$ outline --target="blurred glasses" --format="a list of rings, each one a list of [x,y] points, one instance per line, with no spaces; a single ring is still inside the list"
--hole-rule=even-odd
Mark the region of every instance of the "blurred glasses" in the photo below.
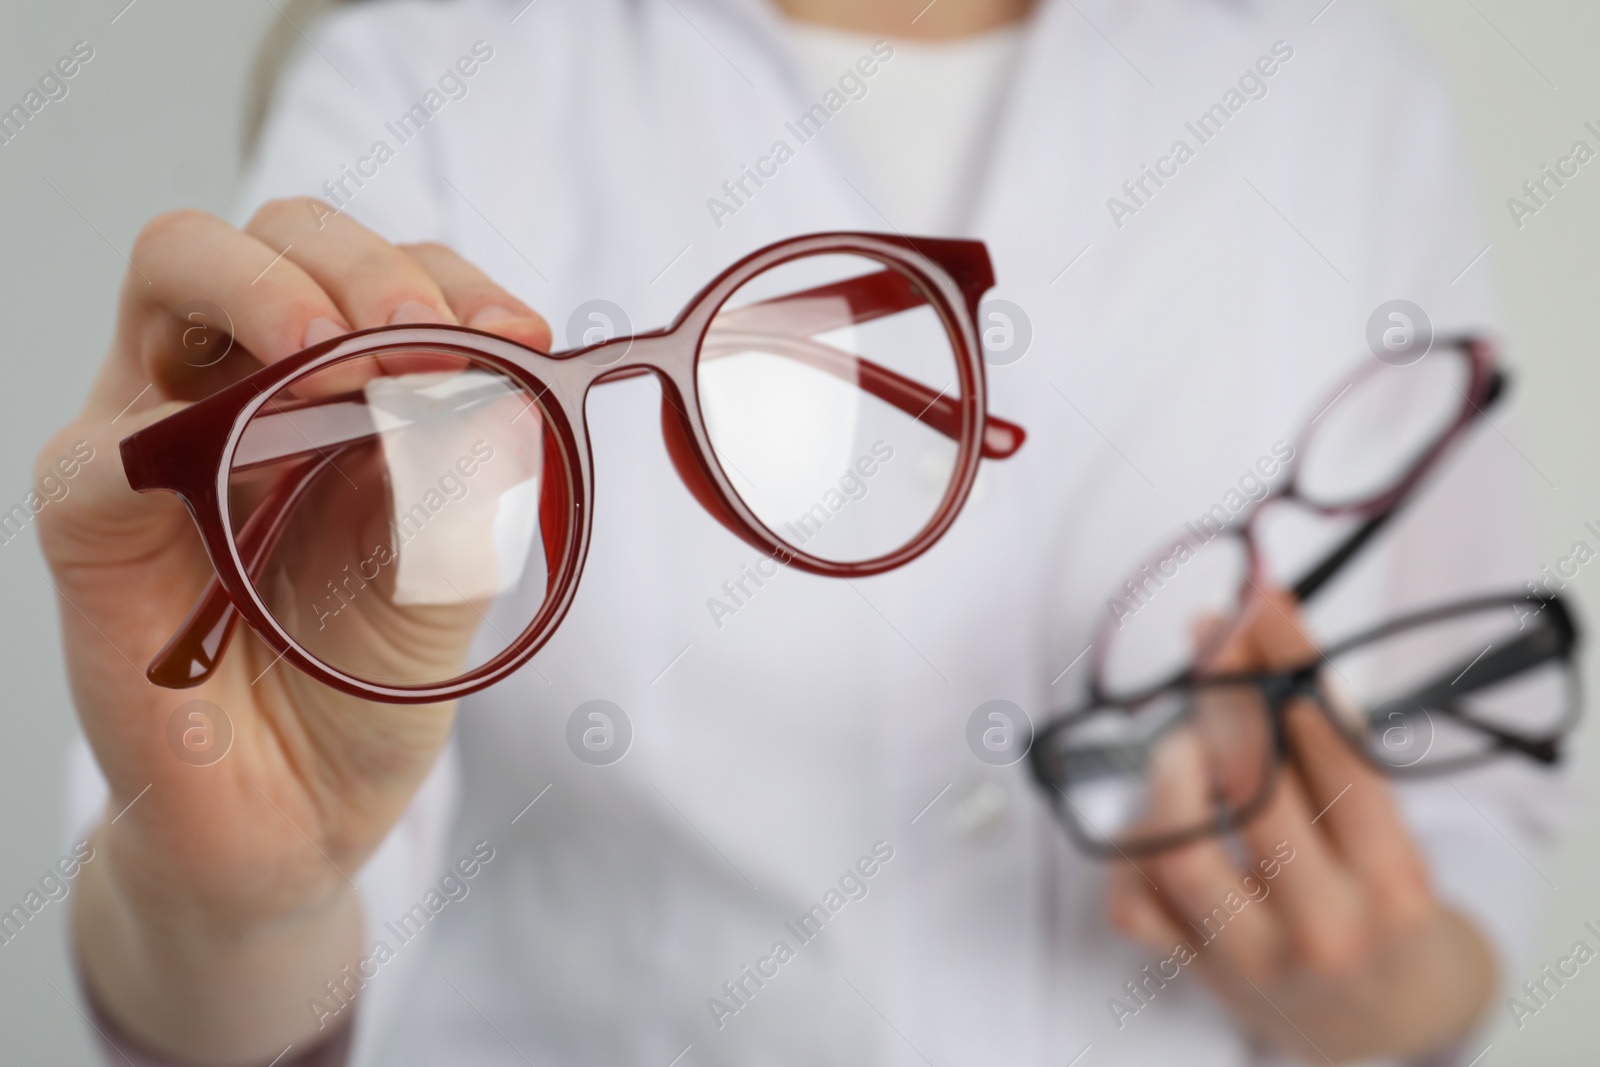
[[[149,666],[149,679],[168,688],[196,685],[212,673],[241,617],[277,657],[335,689],[371,699],[412,704],[458,696],[491,684],[525,663],[556,630],[574,595],[590,535],[593,489],[584,402],[591,385],[642,375],[658,379],[667,452],[691,494],[732,533],[782,563],[816,574],[860,577],[903,566],[933,545],[954,521],[972,486],[980,459],[1010,457],[1024,441],[1021,427],[988,415],[975,308],[994,280],[987,251],[980,242],[841,233],[793,238],[754,252],[709,283],[668,328],[550,355],[465,328],[396,326],[339,337],[277,363],[123,440],[121,456],[134,489],[174,491],[187,502],[217,573],[176,636]]]
[[[1424,359],[1403,367],[1371,360],[1338,387],[1300,435],[1285,482],[1235,519],[1220,505],[1168,541],[1116,589],[1091,644],[1090,694],[1097,701],[1123,700],[1194,675],[1195,666],[1228,637],[1228,628],[1219,626],[1197,649],[1194,625],[1201,618],[1236,618],[1243,593],[1264,580],[1289,588],[1299,601],[1308,601],[1358,554],[1448,452],[1468,426],[1501,398],[1507,382],[1487,341],[1468,337],[1437,344]],[[1283,561],[1264,558],[1262,518],[1292,510],[1291,522],[1356,524],[1351,531],[1291,578]],[[1269,507],[1277,502],[1293,502],[1293,510]]]
[[[1552,765],[1580,712],[1579,680],[1573,659],[1579,632],[1562,599],[1515,595],[1472,599],[1400,618],[1334,645],[1298,669],[1186,679],[1124,703],[1102,704],[1056,719],[1039,731],[1029,755],[1034,776],[1049,794],[1060,819],[1079,846],[1099,856],[1148,854],[1235,829],[1261,811],[1270,798],[1278,766],[1290,754],[1283,719],[1293,701],[1307,701],[1328,717],[1343,738],[1374,767],[1393,777],[1441,775],[1511,754]]]

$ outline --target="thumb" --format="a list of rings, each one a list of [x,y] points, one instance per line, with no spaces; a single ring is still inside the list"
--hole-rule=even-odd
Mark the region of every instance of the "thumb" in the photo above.
[[[141,494],[131,489],[123,467],[119,445],[123,438],[186,406],[182,401],[170,401],[107,423],[75,422],[46,442],[35,462],[35,485],[45,489],[47,504],[39,511],[39,530],[43,554],[56,572],[76,566],[101,566],[133,562],[172,544],[177,532],[189,523],[182,503],[168,494]]]

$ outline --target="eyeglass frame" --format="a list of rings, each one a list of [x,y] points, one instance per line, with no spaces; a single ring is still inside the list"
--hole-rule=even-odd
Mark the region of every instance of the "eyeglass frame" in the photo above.
[[[1318,504],[1300,494],[1297,484],[1305,445],[1315,431],[1315,422],[1348,391],[1373,375],[1396,368],[1376,360],[1347,377],[1300,433],[1287,477],[1240,515],[1201,544],[1208,545],[1224,537],[1237,537],[1244,543],[1245,569],[1237,594],[1236,607],[1241,606],[1252,587],[1258,588],[1265,569],[1256,534],[1256,522],[1271,504],[1288,499],[1325,518],[1355,518],[1360,525],[1287,588],[1297,603],[1307,603],[1349,564],[1398,512],[1475,421],[1502,400],[1510,384],[1509,373],[1499,366],[1497,349],[1489,339],[1472,333],[1436,340],[1432,349],[1453,349],[1465,353],[1472,374],[1455,418],[1388,489],[1374,497],[1342,504]],[[1205,651],[1198,652],[1186,665],[1167,677],[1120,694],[1109,691],[1102,680],[1112,637],[1107,628],[1117,620],[1112,616],[1102,620],[1091,643],[1088,689],[1092,701],[1107,703],[1127,702],[1195,677]],[[1151,570],[1184,538],[1168,540],[1131,573],[1135,578]],[[1213,639],[1218,643],[1227,636],[1224,629]]]
[[[191,688],[213,674],[241,618],[272,652],[315,680],[345,694],[395,704],[431,703],[467,695],[500,681],[530,660],[557,630],[575,595],[590,540],[594,473],[584,401],[593,385],[653,373],[662,388],[662,425],[670,459],[692,496],[716,519],[744,542],[802,572],[831,577],[866,577],[904,566],[931,548],[951,526],[971,491],[981,458],[1007,458],[1020,448],[1026,435],[1022,427],[988,413],[984,365],[977,327],[978,305],[995,280],[986,246],[979,241],[832,231],[780,240],[744,256],[704,286],[667,327],[549,354],[488,333],[458,326],[386,326],[343,335],[293,354],[121,440],[120,450],[127,481],[136,492],[169,491],[180,497],[196,524],[215,573],[183,624],[152,661],[146,677],[165,688]],[[499,372],[536,397],[544,425],[546,476],[558,456],[564,523],[542,606],[520,635],[496,656],[444,684],[384,685],[340,671],[304,649],[276,619],[248,575],[264,565],[298,499],[332,459],[302,472],[299,483],[277,497],[275,514],[263,500],[235,535],[227,498],[233,460],[245,429],[259,410],[296,380],[357,356],[417,348],[468,357]],[[853,255],[878,261],[887,269],[820,287],[848,298],[852,323],[926,304],[939,314],[954,355],[960,393],[953,398],[855,356],[857,363],[888,376],[886,388],[919,390],[933,397],[913,418],[958,441],[950,483],[930,519],[912,539],[891,553],[860,562],[838,562],[807,553],[769,531],[737,492],[716,456],[698,401],[698,367],[702,345],[723,303],[747,281],[787,262],[824,255]],[[871,280],[896,272],[920,292],[911,304]],[[251,562],[241,559],[238,541],[265,514]],[[551,544],[546,508],[541,500],[541,532]],[[930,411],[955,428],[933,426]]]
[[[1225,835],[1245,826],[1270,804],[1281,766],[1294,756],[1284,724],[1292,701],[1305,699],[1329,719],[1339,737],[1366,762],[1389,778],[1424,779],[1467,770],[1515,752],[1546,766],[1561,760],[1561,745],[1583,715],[1582,677],[1574,657],[1582,635],[1572,611],[1559,594],[1515,593],[1475,597],[1409,613],[1367,629],[1318,652],[1309,662],[1295,668],[1218,674],[1175,681],[1128,700],[1093,703],[1051,719],[1031,737],[1028,753],[1030,772],[1036,784],[1049,795],[1058,818],[1078,847],[1100,858],[1143,856],[1174,849],[1203,839]],[[1569,705],[1561,723],[1544,737],[1528,738],[1457,713],[1451,719],[1494,740],[1493,747],[1447,764],[1398,766],[1381,762],[1353,737],[1320,685],[1321,669],[1337,657],[1410,628],[1499,606],[1534,608],[1520,615],[1519,622],[1533,616],[1544,628],[1501,650],[1502,657],[1541,632],[1552,635],[1555,649],[1533,650],[1538,657],[1478,684],[1493,684],[1554,659],[1561,661],[1570,678]],[[1104,835],[1098,840],[1085,833],[1082,824],[1060,812],[1060,803],[1073,804],[1051,769],[1049,738],[1094,716],[1122,713],[1176,690],[1255,686],[1261,693],[1272,733],[1258,794],[1247,803],[1204,824],[1139,843],[1119,844]],[[1163,733],[1191,717],[1190,705],[1163,728]],[[1147,748],[1153,739],[1112,747]]]

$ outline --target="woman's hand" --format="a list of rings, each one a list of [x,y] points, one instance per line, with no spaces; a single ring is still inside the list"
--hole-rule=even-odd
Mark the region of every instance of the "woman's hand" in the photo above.
[[[1114,926],[1164,957],[1191,962],[1251,1032],[1310,1063],[1334,1063],[1383,1054],[1401,1056],[1431,1050],[1465,1034],[1483,1012],[1494,981],[1493,961],[1481,936],[1466,919],[1439,902],[1384,777],[1357,754],[1320,709],[1298,700],[1288,710],[1286,728],[1292,752],[1266,808],[1239,833],[1237,853],[1216,837],[1115,867],[1109,882],[1108,909]],[[1208,666],[1217,673],[1296,667],[1315,657],[1289,595],[1271,592],[1251,596],[1240,626]],[[1203,821],[1209,813],[1205,767],[1163,767],[1189,779],[1158,790],[1163,804],[1187,809],[1158,814],[1179,824]],[[1154,981],[1143,987],[1159,1002]]]
[[[189,516],[171,495],[133,493],[120,466],[118,440],[265,364],[347,331],[394,323],[465,323],[547,350],[551,334],[540,317],[449,250],[436,246],[397,247],[312,200],[286,200],[265,205],[243,231],[197,211],[176,212],[151,221],[134,245],[111,348],[81,416],[41,450],[41,473],[83,441],[94,450],[65,497],[43,509],[37,522],[59,596],[67,664],[79,717],[112,792],[76,901],[75,935],[87,982],[98,1002],[126,1031],[159,1053],[206,1063],[262,1062],[321,1035],[305,1003],[359,955],[360,908],[350,878],[384,838],[437,758],[451,728],[454,706],[373,706],[318,686],[281,663],[243,627],[212,676],[193,690],[171,691],[147,683],[143,668],[179,626],[213,572]],[[197,698],[218,706],[232,723],[233,739],[225,758],[208,766],[193,766],[168,746],[168,721],[177,707]],[[234,348],[211,367],[192,366],[178,313],[199,300],[222,308],[232,323]]]

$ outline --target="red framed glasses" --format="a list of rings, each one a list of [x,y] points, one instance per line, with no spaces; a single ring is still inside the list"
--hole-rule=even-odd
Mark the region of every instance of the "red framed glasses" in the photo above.
[[[241,618],[273,653],[337,691],[396,704],[438,701],[483,689],[526,663],[557,629],[574,596],[589,540],[594,486],[584,402],[590,386],[641,375],[657,377],[667,452],[690,493],[726,528],[760,551],[809,574],[861,577],[903,566],[930,548],[953,523],[973,484],[980,459],[1010,457],[1025,440],[1022,427],[988,415],[976,319],[979,300],[994,282],[987,251],[980,242],[833,232],[793,238],[753,252],[717,277],[664,329],[549,355],[466,327],[393,326],[346,335],[293,355],[121,441],[122,461],[132,488],[175,492],[191,511],[216,572],[181,628],[148,667],[149,679],[172,689],[196,685],[214,671]]]

